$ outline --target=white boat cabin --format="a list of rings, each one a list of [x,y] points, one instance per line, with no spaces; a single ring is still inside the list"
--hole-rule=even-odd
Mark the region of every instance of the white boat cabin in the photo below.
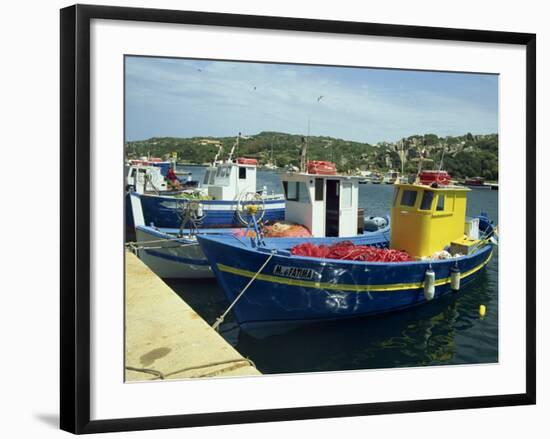
[[[400,174],[398,171],[390,170],[384,175],[383,182],[386,184],[394,184],[398,182],[399,180]]]
[[[132,187],[134,191],[140,194],[146,193],[147,191],[161,192],[169,190],[166,180],[162,173],[162,169],[160,167],[156,166],[130,165],[126,179],[127,187]]]
[[[207,168],[200,186],[213,200],[235,200],[242,194],[248,192],[256,192],[256,173],[257,169],[255,161],[245,159],[246,163],[241,163],[238,158],[237,162],[229,162],[217,164]]]
[[[349,237],[358,235],[358,219],[359,185],[360,177],[299,173],[288,173],[281,175],[286,202],[285,220],[305,225],[315,237]]]

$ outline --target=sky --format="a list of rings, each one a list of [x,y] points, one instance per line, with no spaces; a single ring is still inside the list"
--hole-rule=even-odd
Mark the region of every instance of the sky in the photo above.
[[[239,132],[245,134],[256,134],[262,131],[274,131],[305,135],[309,132],[313,136],[328,136],[361,142],[376,143],[382,141],[393,141],[416,134],[434,133],[440,136],[498,133],[498,75],[342,67],[159,58],[127,56],[125,60],[125,94],[126,140],[142,140],[154,137],[234,136]]]

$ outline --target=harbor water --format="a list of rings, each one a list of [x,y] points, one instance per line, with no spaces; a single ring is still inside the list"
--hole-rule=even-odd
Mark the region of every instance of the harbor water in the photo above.
[[[285,327],[280,325],[270,333],[269,329],[260,336],[241,331],[230,313],[220,328],[221,335],[244,356],[253,360],[257,368],[264,374],[349,370],[381,368],[490,363],[498,362],[498,250],[496,248],[492,259],[476,280],[458,293],[419,307],[380,316],[310,324],[297,327]],[[195,311],[211,324],[230,305],[214,280],[165,280]],[[360,207],[365,209],[365,216],[374,215],[380,216],[388,214],[393,192],[392,185],[364,184],[359,189]],[[468,215],[472,216],[484,212],[498,224],[498,191],[472,190],[468,196]],[[258,186],[266,186],[268,191],[282,192],[279,176],[274,172],[258,171]],[[182,168],[191,171],[195,180],[204,176],[204,167]],[[480,318],[479,305],[486,306],[486,314]]]

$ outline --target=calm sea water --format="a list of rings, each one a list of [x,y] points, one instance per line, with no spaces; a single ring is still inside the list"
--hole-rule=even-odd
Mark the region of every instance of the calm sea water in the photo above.
[[[279,328],[277,332],[259,339],[240,330],[230,314],[221,328],[221,335],[243,355],[253,360],[259,370],[264,373],[287,373],[418,366],[487,363],[498,362],[498,249],[486,268],[475,281],[459,293],[419,307],[382,316],[308,325],[297,328]],[[168,280],[168,284],[211,325],[215,320],[229,305],[215,281]],[[388,213],[393,191],[390,185],[360,185],[360,206],[365,209],[365,215],[384,215]],[[498,191],[471,190],[468,200],[468,215],[475,215],[483,211],[498,223]],[[268,190],[281,191],[279,177],[275,173],[258,171],[258,184],[267,186]],[[204,174],[204,168],[188,167],[196,179]],[[479,307],[482,303],[488,310],[484,318],[479,317]]]

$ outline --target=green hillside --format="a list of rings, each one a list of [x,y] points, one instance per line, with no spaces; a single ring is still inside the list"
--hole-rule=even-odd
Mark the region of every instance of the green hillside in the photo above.
[[[395,143],[382,142],[376,145],[322,136],[309,136],[308,141],[308,160],[327,160],[335,162],[340,172],[353,172],[360,169],[385,171],[391,167],[397,169],[401,168],[398,152],[402,145],[405,152],[405,171],[412,174],[417,170],[419,152],[424,150],[428,160],[423,164],[425,169],[438,168],[443,154],[443,168],[450,172],[454,178],[481,176],[489,180],[498,180],[498,138],[497,134],[481,135],[473,135],[469,133],[463,136],[441,138],[434,134],[414,135]],[[190,163],[207,163],[212,161],[218,149],[218,144],[224,145],[223,157],[227,157],[228,152],[235,141],[235,137],[202,137],[184,138],[163,137],[144,140],[126,142],[126,157],[136,157],[148,155],[163,157],[174,152],[178,153],[178,161]],[[235,155],[257,158],[261,164],[267,163],[273,149],[273,162],[280,167],[299,164],[302,136],[276,132],[262,132],[258,134],[241,138],[239,149]]]

